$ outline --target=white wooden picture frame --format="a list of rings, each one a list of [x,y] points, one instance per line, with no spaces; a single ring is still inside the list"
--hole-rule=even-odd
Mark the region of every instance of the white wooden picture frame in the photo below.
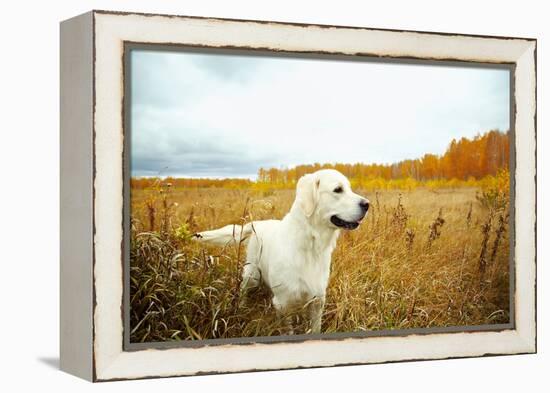
[[[532,353],[536,351],[536,40],[530,39],[314,25],[98,11],[92,12],[61,22],[61,369],[91,381],[98,381],[344,365],[417,360]],[[167,45],[192,48],[264,51],[276,53],[375,58],[381,61],[419,61],[500,64],[511,68],[513,77],[513,116],[515,167],[513,174],[514,223],[512,322],[497,329],[463,329],[415,330],[405,334],[382,332],[373,335],[274,341],[228,342],[195,346],[143,347],[129,345],[125,341],[124,202],[125,141],[124,136],[124,53],[127,44]]]

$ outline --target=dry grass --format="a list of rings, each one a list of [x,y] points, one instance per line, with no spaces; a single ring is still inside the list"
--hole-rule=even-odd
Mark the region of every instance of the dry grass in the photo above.
[[[364,192],[372,201],[369,215],[357,231],[342,232],[334,255],[322,328],[323,333],[425,327],[506,323],[509,319],[509,250],[507,206],[487,199],[475,188],[460,189]],[[190,241],[189,236],[194,232],[255,219],[280,218],[290,209],[295,191],[254,192],[250,190],[204,189],[181,189],[165,186],[150,190],[132,190],[131,270],[131,341],[136,342],[280,335],[282,327],[277,324],[268,289],[259,288],[244,306],[239,306],[240,273],[246,258],[243,245],[209,249]]]

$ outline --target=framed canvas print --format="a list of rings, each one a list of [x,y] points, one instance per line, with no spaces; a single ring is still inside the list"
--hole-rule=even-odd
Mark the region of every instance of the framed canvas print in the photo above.
[[[536,348],[536,40],[530,39],[161,15],[93,11],[61,23],[61,369],[89,380],[97,381],[497,355],[534,353]]]

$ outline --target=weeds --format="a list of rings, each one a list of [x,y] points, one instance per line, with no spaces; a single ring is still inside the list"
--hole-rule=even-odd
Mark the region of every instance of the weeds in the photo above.
[[[507,215],[507,205],[497,211],[476,203],[476,189],[439,190],[437,194],[421,188],[410,192],[383,191],[375,192],[374,215],[369,215],[357,230],[343,233],[334,251],[322,327],[323,333],[502,323],[509,321]],[[268,336],[286,334],[271,305],[271,292],[263,286],[249,291],[246,301],[241,301],[238,290],[245,259],[243,246],[209,247],[188,240],[192,233],[229,224],[281,217],[289,210],[294,198],[294,191],[276,190],[265,195],[263,191],[219,189],[185,189],[158,185],[160,188],[132,190],[132,222],[130,252],[131,342],[189,340],[219,338]],[[300,317],[302,309],[289,316],[299,324],[294,333],[308,332],[308,327]],[[492,213],[495,224],[480,232],[464,225],[465,219],[473,225],[486,224]],[[482,268],[486,279],[483,286],[478,285]],[[429,231],[427,240],[418,240],[427,227]],[[467,216],[463,206],[470,206]],[[359,194],[370,195],[357,189]],[[433,211],[439,212],[434,220]]]
[[[405,235],[407,246],[407,250],[410,251],[411,251],[413,246],[415,235],[415,234],[414,230],[410,229],[407,229]]]
[[[493,262],[495,261],[499,246],[501,240],[506,229],[506,221],[503,214],[499,214],[499,222],[497,230],[496,228],[495,238],[493,244],[490,261]]]
[[[428,248],[430,248],[433,242],[441,236],[441,229],[445,221],[442,216],[442,208],[440,208],[438,215],[434,221],[430,224],[429,229],[430,230],[427,244]]]
[[[486,270],[487,264],[487,260],[486,255],[489,241],[492,222],[493,217],[492,212],[487,218],[486,222],[481,226],[482,239],[481,248],[479,259],[479,266],[480,282],[483,277]]]
[[[468,228],[469,228],[471,224],[472,216],[473,203],[471,201],[469,204],[469,209],[466,218],[466,223]]]
[[[409,216],[406,211],[402,203],[402,194],[399,194],[398,198],[397,205],[392,211],[392,224],[398,231],[402,231],[406,227]]]

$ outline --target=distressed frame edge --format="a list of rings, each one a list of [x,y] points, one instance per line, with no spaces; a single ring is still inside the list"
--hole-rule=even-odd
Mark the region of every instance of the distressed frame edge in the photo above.
[[[510,241],[510,288],[509,292],[510,304],[509,322],[496,324],[435,327],[402,329],[346,332],[315,334],[305,334],[289,336],[265,336],[199,340],[195,341],[131,342],[129,337],[130,325],[129,293],[130,280],[129,273],[130,269],[128,248],[129,240],[130,191],[129,186],[130,148],[128,140],[131,136],[131,120],[129,109],[131,105],[131,89],[127,79],[131,72],[131,53],[135,50],[149,50],[180,53],[193,53],[200,52],[249,56],[285,57],[322,60],[327,61],[340,60],[370,63],[470,67],[476,68],[483,67],[507,70],[510,76],[510,129],[512,140],[509,168],[511,173],[515,171],[515,77],[516,63],[483,63],[471,61],[465,62],[453,60],[430,60],[405,58],[382,58],[359,54],[353,55],[336,53],[330,54],[307,53],[281,50],[274,52],[259,48],[242,49],[237,47],[202,46],[171,43],[150,43],[123,41],[123,68],[122,72],[123,98],[122,114],[123,152],[123,216],[124,224],[122,250],[124,283],[123,304],[123,351],[128,352],[151,349],[158,350],[165,350],[183,348],[195,348],[228,345],[270,344],[287,343],[293,344],[316,340],[321,341],[336,341],[351,338],[394,337],[404,337],[416,335],[488,332],[498,332],[515,329],[515,256],[512,251],[514,243]],[[515,233],[515,209],[512,209],[510,231]],[[511,177],[510,185],[511,189],[510,198],[515,196],[515,177]]]
[[[100,9],[95,9],[90,12],[101,15],[112,15],[129,16],[134,15],[138,16],[171,18],[184,19],[192,19],[209,21],[232,22],[237,22],[274,25],[302,27],[302,28],[315,27],[326,29],[345,29],[366,30],[386,32],[409,33],[417,33],[422,35],[429,34],[453,37],[487,38],[491,39],[508,40],[513,40],[536,41],[537,39],[533,37],[505,36],[479,34],[457,33],[435,31],[400,29],[396,29],[373,27],[368,27],[352,25],[336,25],[317,23],[278,21],[255,19],[232,18],[216,17],[212,16],[208,17],[195,15],[171,14],[161,13],[152,13],[133,11],[119,11]]]
[[[124,377],[96,378],[91,381],[100,383],[109,382],[129,381],[140,380],[191,377],[196,377],[217,375],[240,374],[263,372],[271,372],[297,370],[319,369],[339,367],[362,366],[386,364],[421,362],[443,361],[448,360],[460,360],[476,358],[491,358],[513,356],[535,355],[537,351],[530,351],[526,350],[524,351],[509,353],[484,353],[477,355],[451,356],[447,356],[423,358],[408,358],[400,360],[394,360],[363,362],[339,363],[324,365],[293,366],[277,368],[252,368],[233,371],[210,371],[190,373],[161,374],[153,375],[147,375],[136,377]]]
[[[456,356],[457,358],[477,356],[493,356],[510,354],[531,353],[536,352],[536,311],[535,309],[534,320],[534,335],[521,329],[523,334],[519,334],[518,338],[521,342],[523,349],[517,352],[507,353],[490,353],[478,355],[470,355]],[[196,375],[205,374],[204,371],[190,374],[180,373],[165,375],[156,375],[136,377],[109,377],[105,378],[101,375],[98,379],[94,374],[94,380],[100,381],[109,380],[145,378],[169,376],[188,375]],[[425,360],[449,358],[454,358],[454,356],[445,356],[441,357],[432,357],[424,359],[411,359],[403,358],[399,360],[394,360],[379,362],[376,361],[372,362],[350,363],[348,364],[362,364],[377,363],[396,362],[416,360]],[[536,39],[527,39],[528,43],[534,41],[533,50],[535,54],[534,77],[535,82],[534,87],[536,92]],[[536,154],[536,95],[534,98],[534,114],[535,118],[533,132],[534,130],[535,152]],[[207,372],[207,374],[214,373],[225,373],[251,371],[262,371],[260,370],[240,370],[238,371],[229,371]],[[343,365],[345,364],[330,364],[332,365],[306,366],[307,367],[325,367]],[[536,236],[536,215],[534,216],[535,225],[533,234]],[[274,369],[301,368],[301,366],[295,367],[282,367]],[[535,182],[534,186],[536,187],[536,161],[535,164]],[[112,359],[113,363],[117,363],[119,359]],[[536,300],[536,287],[533,300]],[[534,278],[536,283],[536,265]],[[498,39],[506,39],[502,37],[495,37]],[[535,209],[536,207],[536,193],[535,195]],[[535,250],[535,264],[536,262],[536,248]],[[278,21],[273,24],[281,24]],[[271,368],[267,368],[263,370],[271,370]],[[429,32],[425,34],[435,34]],[[111,11],[109,14],[113,14]]]
[[[60,62],[60,195],[60,256],[59,289],[60,293],[59,338],[60,370],[89,381],[95,380],[93,345],[94,336],[93,331],[93,198],[93,102],[94,98],[93,87],[93,48],[94,44],[93,29],[94,12],[91,11],[61,22],[59,26]]]
[[[516,205],[522,205],[521,198],[526,198],[530,210],[526,216],[521,216],[515,213],[516,235],[515,241],[516,277],[515,281],[516,328],[529,353],[537,353],[537,218],[537,77],[537,41],[533,40],[527,44],[525,50],[516,62],[516,91],[515,130],[516,134],[515,149],[518,150],[518,143],[528,144],[519,151],[525,150],[523,158],[527,155],[533,160],[529,161],[516,156],[515,188],[526,191],[515,195]],[[518,254],[523,247],[532,259],[522,260]],[[528,173],[521,176],[519,170],[525,166]],[[518,223],[524,225],[525,234],[518,227]],[[518,280],[517,270],[521,270],[520,279]],[[520,311],[516,309],[521,304]]]

